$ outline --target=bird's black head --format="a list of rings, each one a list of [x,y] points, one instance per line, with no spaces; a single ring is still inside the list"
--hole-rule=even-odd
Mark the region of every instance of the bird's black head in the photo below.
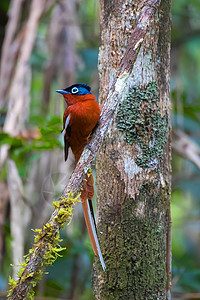
[[[89,86],[86,84],[76,84],[72,85],[62,90],[57,90],[56,92],[63,94],[80,95],[84,95],[91,94],[90,90],[91,90],[90,86]]]

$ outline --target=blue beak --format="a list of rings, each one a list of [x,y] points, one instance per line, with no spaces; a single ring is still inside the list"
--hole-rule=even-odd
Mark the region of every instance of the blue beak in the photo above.
[[[62,90],[56,90],[57,93],[64,94],[68,94],[69,92]]]

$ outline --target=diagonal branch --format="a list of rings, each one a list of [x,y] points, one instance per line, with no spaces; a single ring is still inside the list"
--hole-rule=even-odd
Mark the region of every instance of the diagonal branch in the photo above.
[[[145,37],[148,28],[150,23],[154,20],[155,13],[160,3],[160,0],[148,0],[143,2],[144,5],[141,9],[138,19],[137,25],[134,29],[130,39],[125,53],[121,61],[117,75],[117,77],[114,82],[110,90],[101,112],[100,121],[89,142],[90,147],[85,149],[68,184],[63,193],[63,197],[64,196],[71,191],[75,194],[80,190],[81,184],[103,140],[105,134],[109,125],[112,121],[114,113],[120,101],[121,97],[121,93],[125,87],[133,66]]]
[[[41,269],[46,265],[52,262],[52,260],[47,258],[52,257],[53,248],[55,253],[57,249],[55,246],[58,242],[59,229],[66,221],[68,224],[72,216],[72,207],[77,201],[82,183],[103,140],[105,134],[109,125],[112,121],[114,114],[121,97],[121,93],[125,87],[135,60],[136,61],[139,50],[145,38],[150,22],[154,21],[155,14],[161,0],[147,0],[142,2],[143,3],[138,18],[138,22],[132,33],[128,46],[120,65],[117,78],[115,80],[111,88],[101,113],[100,121],[89,142],[89,147],[86,147],[74,171],[68,184],[58,202],[54,203],[55,209],[48,223],[43,228],[36,237],[35,243],[26,259],[22,274],[17,282],[13,283],[13,288],[10,293],[9,299],[26,299],[27,295],[31,290],[31,285],[35,284],[34,279],[39,276],[41,276]]]

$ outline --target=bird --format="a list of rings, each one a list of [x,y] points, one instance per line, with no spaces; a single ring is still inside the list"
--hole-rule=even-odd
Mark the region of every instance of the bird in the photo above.
[[[80,157],[84,149],[87,144],[89,136],[96,126],[99,120],[100,116],[100,109],[99,105],[95,100],[95,96],[91,92],[91,88],[86,84],[75,84],[61,90],[56,90],[56,92],[62,94],[67,105],[67,107],[64,112],[63,119],[63,128],[62,133],[64,137],[64,157],[65,161],[67,160],[69,147],[70,147],[75,158],[75,164],[77,164]],[[84,217],[86,224],[92,247],[95,255],[98,255],[103,269],[105,272],[106,267],[101,251],[99,243],[97,234],[97,230],[92,202],[92,199],[94,195],[94,182],[92,174],[87,174],[86,178],[83,182],[80,198],[82,203]]]

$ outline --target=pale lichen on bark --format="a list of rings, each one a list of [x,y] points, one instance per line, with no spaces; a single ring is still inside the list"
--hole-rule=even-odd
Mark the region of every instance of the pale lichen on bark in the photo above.
[[[136,87],[133,87],[125,99],[121,103],[118,108],[115,121],[118,129],[123,132],[124,140],[131,145],[134,143],[140,147],[135,162],[140,168],[156,169],[162,158],[164,145],[167,141],[168,131],[169,126],[168,123],[168,117],[166,113],[162,118],[160,112],[158,95],[156,82],[150,82],[146,88],[147,89],[140,89]]]

